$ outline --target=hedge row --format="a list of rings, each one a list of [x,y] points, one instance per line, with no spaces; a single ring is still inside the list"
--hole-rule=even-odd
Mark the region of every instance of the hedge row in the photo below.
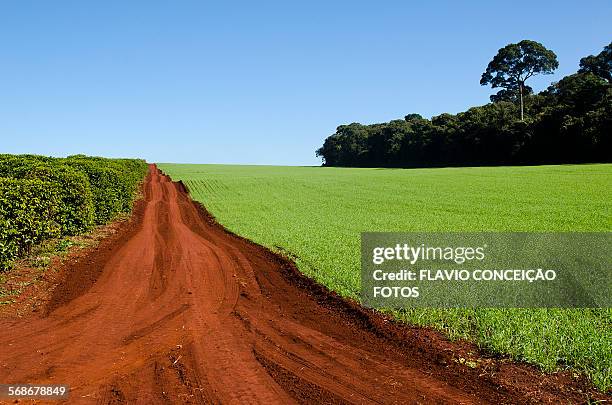
[[[133,159],[110,159],[80,155],[63,158],[55,158],[33,155],[0,155],[0,270],[7,270],[14,259],[29,252],[32,246],[45,239],[67,235],[81,234],[91,229],[93,225],[106,223],[114,218],[120,213],[129,212],[140,183],[146,174],[147,166],[143,160]]]

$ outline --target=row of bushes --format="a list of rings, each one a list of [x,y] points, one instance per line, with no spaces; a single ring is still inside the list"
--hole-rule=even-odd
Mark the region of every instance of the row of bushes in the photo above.
[[[133,159],[111,159],[78,155],[62,158],[56,158],[33,155],[0,155],[0,270],[7,270],[16,258],[28,253],[34,245],[46,239],[68,235],[77,235],[90,230],[94,225],[107,223],[121,213],[130,212],[139,184],[147,173],[147,165],[143,160]]]

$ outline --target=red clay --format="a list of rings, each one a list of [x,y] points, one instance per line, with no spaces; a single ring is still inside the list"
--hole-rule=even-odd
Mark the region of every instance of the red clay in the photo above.
[[[45,314],[33,313],[27,318],[0,320],[0,383],[50,383],[71,385],[70,403],[399,403],[583,403],[589,396],[604,397],[589,388],[585,381],[568,373],[543,375],[531,367],[493,359],[477,358],[477,368],[466,367],[458,358],[473,356],[474,348],[466,343],[451,344],[434,331],[401,325],[339,297],[301,275],[288,260],[224,230],[200,206],[192,201],[180,183],[173,183],[153,166],[144,188],[144,199],[137,204],[131,221],[120,234],[102,243],[88,258],[70,267],[65,281],[56,287]]]

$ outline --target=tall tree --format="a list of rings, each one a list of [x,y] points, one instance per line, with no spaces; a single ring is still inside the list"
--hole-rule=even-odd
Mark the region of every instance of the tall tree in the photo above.
[[[596,56],[592,55],[585,57],[580,60],[580,66],[579,73],[592,73],[604,79],[610,83],[612,83],[612,41]]]
[[[490,84],[492,88],[503,88],[497,95],[492,96],[492,101],[496,101],[500,99],[508,99],[508,93],[513,92],[518,95],[520,103],[520,118],[524,121],[524,102],[523,98],[530,89],[525,83],[529,78],[537,74],[551,74],[558,66],[557,56],[553,51],[549,50],[539,43],[531,40],[524,40],[514,44],[510,44],[499,50],[497,54],[488,65],[480,80],[480,85],[486,85]]]

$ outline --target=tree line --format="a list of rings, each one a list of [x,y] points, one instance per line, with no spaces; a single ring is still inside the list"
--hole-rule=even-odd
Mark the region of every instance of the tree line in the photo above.
[[[339,126],[316,152],[326,166],[379,167],[420,167],[575,163],[611,161],[612,117],[612,43],[604,47],[602,53],[581,58],[578,72],[563,78],[536,95],[525,82],[534,75],[552,73],[558,66],[556,55],[537,42],[526,40],[501,48],[483,73],[480,84],[501,89],[491,97],[491,103],[456,114],[443,113],[428,119],[418,114],[407,114],[405,118],[367,126],[357,123]]]

